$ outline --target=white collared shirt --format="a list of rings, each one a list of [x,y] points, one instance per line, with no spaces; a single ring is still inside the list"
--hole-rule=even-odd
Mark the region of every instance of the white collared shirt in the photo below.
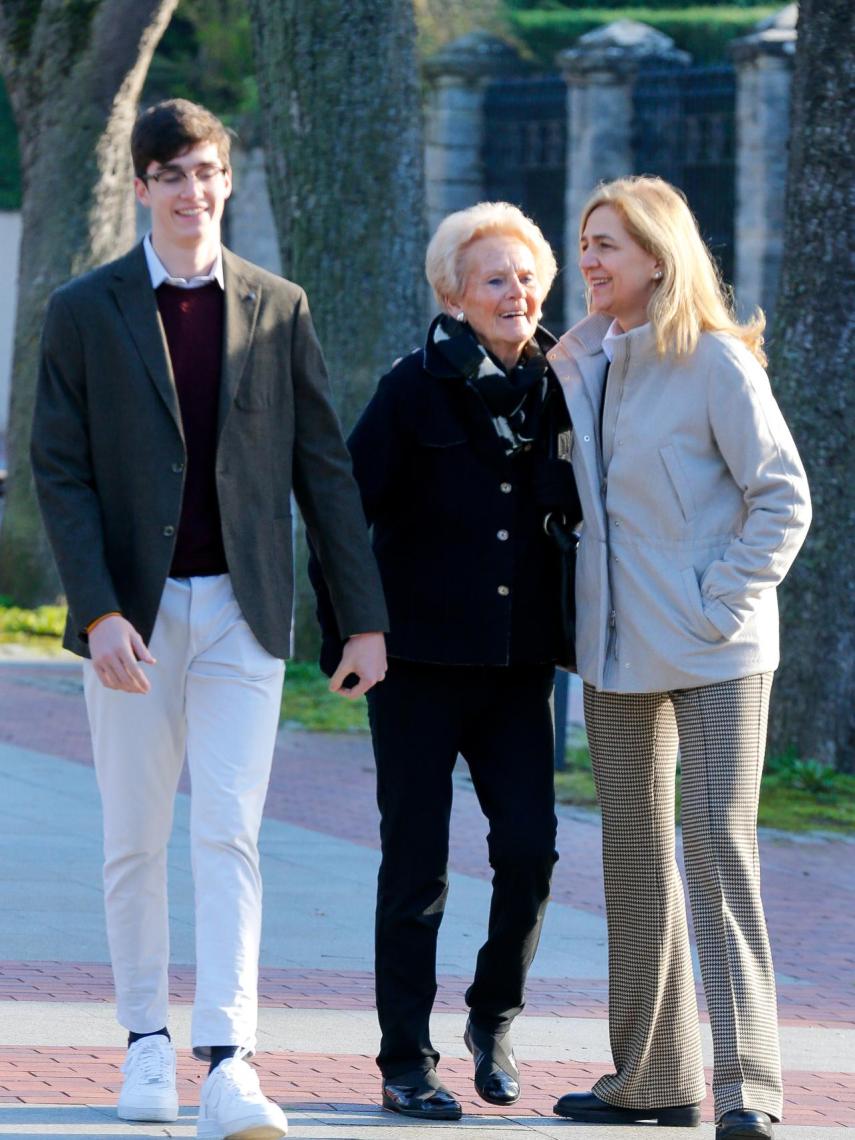
[[[632,329],[625,333],[620,327],[617,320],[613,320],[606,333],[603,339],[602,345],[603,351],[610,364],[614,358],[616,342],[620,339],[638,330]],[[646,322],[637,328],[645,328],[649,326],[649,322]]]
[[[155,290],[162,284],[166,283],[182,289],[196,289],[207,285],[215,281],[224,289],[224,283],[222,249],[219,248],[214,262],[207,274],[197,275],[190,278],[175,277],[170,274],[154,250],[149,232],[142,241],[152,285]]]

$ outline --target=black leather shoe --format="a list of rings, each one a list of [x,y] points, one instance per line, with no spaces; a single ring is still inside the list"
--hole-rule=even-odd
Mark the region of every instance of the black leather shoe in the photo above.
[[[407,1116],[430,1120],[459,1120],[462,1114],[461,1105],[441,1083],[434,1069],[427,1070],[418,1069],[382,1080],[382,1108]]]
[[[621,1107],[608,1104],[592,1092],[579,1093],[569,1093],[559,1099],[552,1110],[558,1115],[584,1123],[627,1124],[650,1121],[660,1125],[676,1127],[694,1127],[700,1125],[700,1106],[696,1105],[642,1109]]]
[[[771,1140],[773,1132],[771,1119],[769,1115],[761,1111],[745,1109],[739,1109],[724,1113],[717,1123],[716,1130],[716,1140]]]
[[[464,1034],[464,1043],[472,1055],[475,1068],[474,1083],[477,1094],[488,1103],[500,1106],[513,1104],[520,1097],[519,1073],[507,1033],[501,1037],[477,1028],[469,1019]]]

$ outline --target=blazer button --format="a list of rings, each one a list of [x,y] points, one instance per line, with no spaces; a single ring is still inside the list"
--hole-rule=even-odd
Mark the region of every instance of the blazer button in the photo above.
[[[509,595],[510,591],[508,587],[504,585],[500,585],[497,590],[498,594],[504,597]]]
[[[173,463],[171,468],[174,473],[182,473],[185,466],[183,462],[178,461]]]
[[[175,527],[171,525],[167,525],[163,527],[162,532],[165,537],[170,537],[174,535],[175,531]]]
[[[512,489],[512,485],[508,482],[502,482],[500,485],[500,492],[507,494],[511,493]]]
[[[589,437],[591,436],[587,434],[583,436],[584,441],[586,442],[590,442],[591,437]]]
[[[501,541],[507,541],[509,537],[509,532],[504,529],[500,529],[497,533],[497,538]]]

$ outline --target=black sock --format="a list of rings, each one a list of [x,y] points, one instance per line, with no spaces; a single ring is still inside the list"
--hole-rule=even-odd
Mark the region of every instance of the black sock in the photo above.
[[[130,1030],[128,1037],[128,1047],[129,1047],[142,1038],[158,1035],[164,1035],[169,1041],[171,1038],[168,1029],[164,1027],[161,1029],[147,1033],[136,1033]]]
[[[233,1056],[237,1053],[239,1046],[235,1045],[227,1046],[212,1046],[209,1069],[209,1074],[214,1071],[221,1062]]]

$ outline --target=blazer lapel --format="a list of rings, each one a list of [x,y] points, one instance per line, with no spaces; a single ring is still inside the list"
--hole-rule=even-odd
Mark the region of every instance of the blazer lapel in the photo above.
[[[247,271],[247,264],[227,250],[223,248],[223,260],[225,291],[225,312],[224,345],[218,424],[221,433],[243,377],[256,326],[261,298],[261,283]]]
[[[127,327],[130,339],[136,348],[156,388],[181,432],[181,420],[177,394],[164,332],[141,243],[115,266],[112,287],[119,308]]]

